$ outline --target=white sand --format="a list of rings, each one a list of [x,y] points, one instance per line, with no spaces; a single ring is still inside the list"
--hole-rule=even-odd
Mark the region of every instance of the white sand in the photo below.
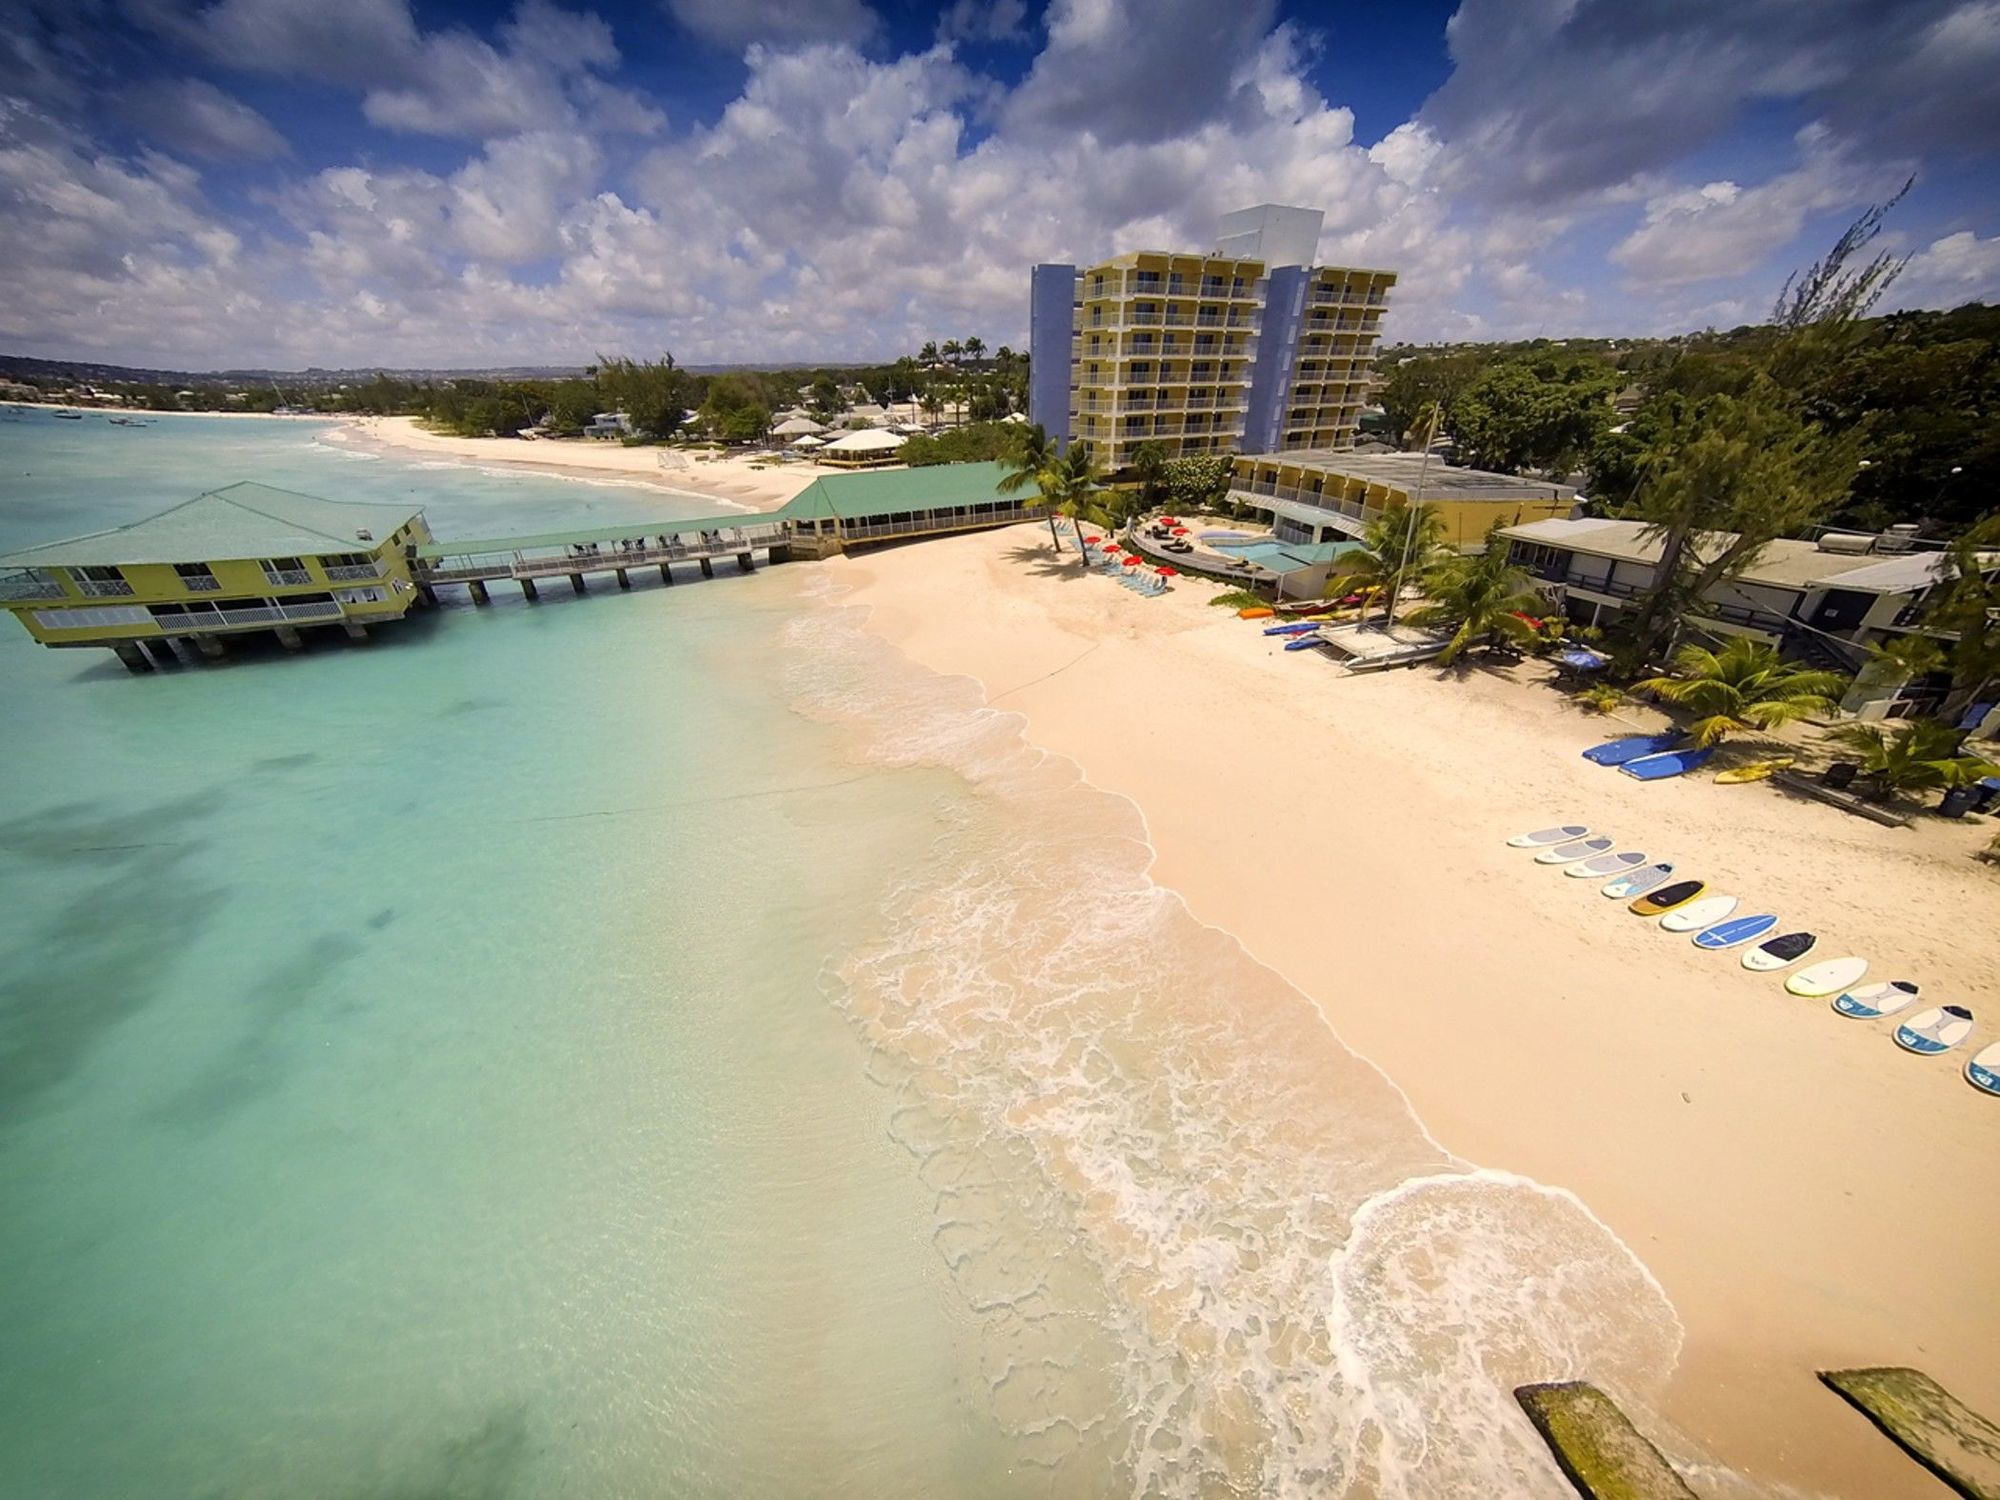
[[[1030,739],[1079,762],[1093,781],[1138,803],[1157,849],[1156,878],[1311,995],[1346,1043],[1387,1070],[1443,1145],[1466,1159],[1572,1189],[1648,1263],[1680,1310],[1688,1336],[1667,1415],[1707,1452],[1755,1477],[1848,1496],[1946,1493],[1812,1378],[1821,1366],[1913,1363],[1978,1408],[2000,1416],[2000,1269],[1990,1172],[2000,1159],[2000,1105],[1961,1080],[1964,1057],[2000,1032],[2000,872],[1971,860],[1991,823],[1886,829],[1765,785],[1720,788],[1705,777],[1645,785],[1579,760],[1577,751],[1632,726],[1579,715],[1548,687],[1542,666],[1444,681],[1432,668],[1350,678],[1314,653],[1285,654],[1255,626],[1202,603],[1214,590],[1192,580],[1151,601],[1082,573],[1050,574],[1047,530],[1022,526],[834,563],[877,631],[929,668],[979,678],[991,702],[1026,715]],[[1817,956],[1868,955],[1872,979],[1913,978],[1929,1003],[1959,1000],[1981,1017],[1972,1043],[1945,1058],[1918,1059],[1892,1045],[1892,1022],[1857,1023],[1669,934],[1502,843],[1512,833],[1568,820],[1604,827],[1761,908],[1823,935]],[[1255,800],[1266,815],[1231,817],[1228,802]]]
[[[803,462],[756,466],[741,456],[705,457],[675,449],[625,446],[614,441],[455,437],[426,431],[413,416],[352,418],[327,436],[334,442],[568,475],[617,476],[683,493],[710,497],[747,511],[766,511],[784,504],[821,476],[838,471]]]

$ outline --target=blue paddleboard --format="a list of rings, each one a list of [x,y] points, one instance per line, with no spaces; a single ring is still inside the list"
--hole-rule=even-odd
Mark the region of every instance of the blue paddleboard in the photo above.
[[[1301,635],[1286,642],[1283,648],[1287,651],[1296,651],[1324,646],[1327,643],[1316,634]]]
[[[1641,780],[1663,779],[1680,775],[1700,767],[1713,756],[1712,749],[1674,751],[1644,756],[1620,765],[1623,773]]]
[[[1725,920],[1701,931],[1694,936],[1695,945],[1705,949],[1718,950],[1730,948],[1761,937],[1777,924],[1778,918],[1773,914],[1759,914]]]
[[[1263,634],[1267,636],[1286,635],[1294,635],[1314,631],[1319,628],[1317,623],[1295,622],[1265,628]]]
[[[1592,747],[1581,752],[1582,757],[1596,764],[1606,766],[1620,766],[1631,760],[1665,751],[1671,748],[1679,738],[1678,734],[1666,733],[1647,736],[1628,736]]]

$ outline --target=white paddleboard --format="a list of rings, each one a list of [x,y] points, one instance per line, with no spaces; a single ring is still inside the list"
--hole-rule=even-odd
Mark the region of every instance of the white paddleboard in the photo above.
[[[1912,1003],[1919,993],[1919,987],[1913,983],[1899,980],[1879,983],[1844,991],[1833,1000],[1832,1007],[1839,1014],[1858,1019],[1872,1019],[1897,1013]]]
[[[1609,875],[1643,865],[1647,856],[1638,851],[1623,851],[1598,855],[1574,864],[1564,871],[1566,876],[1574,878],[1591,878]]]
[[[1788,967],[1811,952],[1817,944],[1816,935],[1808,932],[1792,932],[1769,939],[1744,954],[1741,961],[1744,968],[1755,971],[1774,971]]]
[[[1660,862],[1634,871],[1611,881],[1602,887],[1602,894],[1608,898],[1624,900],[1638,897],[1660,885],[1671,877],[1676,867],[1672,862]]]
[[[1573,824],[1547,828],[1518,835],[1507,840],[1507,846],[1521,848],[1540,847],[1567,842],[1584,837],[1590,831],[1587,825]]]
[[[2000,1042],[1995,1042],[1982,1049],[1968,1060],[1965,1072],[1966,1079],[1976,1088],[1991,1095],[2000,1096]]]
[[[1544,849],[1535,855],[1536,863],[1548,865],[1564,864],[1585,859],[1611,850],[1616,840],[1606,833]]]
[[[1660,925],[1665,931],[1680,932],[1691,932],[1714,924],[1731,915],[1739,904],[1738,898],[1726,895],[1704,897],[1668,912],[1660,918]]]
[[[1971,1033],[1974,1022],[1970,1011],[1960,1006],[1933,1007],[1920,1013],[1898,1027],[1895,1033],[1896,1042],[1907,1050],[1924,1055],[1933,1055],[1950,1050],[1964,1041]]]
[[[1867,972],[1868,961],[1859,957],[1849,956],[1815,964],[1791,976],[1786,983],[1786,989],[1792,994],[1810,998],[1822,998],[1850,988]]]

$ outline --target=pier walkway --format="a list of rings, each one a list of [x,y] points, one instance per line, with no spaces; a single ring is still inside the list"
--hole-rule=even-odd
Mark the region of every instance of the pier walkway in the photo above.
[[[516,581],[530,600],[537,598],[537,583],[567,576],[575,592],[583,592],[587,575],[612,573],[621,588],[629,587],[632,569],[657,566],[663,583],[673,583],[673,564],[695,562],[703,576],[712,576],[715,560],[733,558],[741,570],[750,571],[760,550],[771,563],[790,559],[792,539],[791,523],[774,515],[627,523],[621,527],[429,544],[416,549],[413,574],[420,586],[434,595],[437,585],[463,584],[477,605],[488,602],[487,585],[494,581]]]

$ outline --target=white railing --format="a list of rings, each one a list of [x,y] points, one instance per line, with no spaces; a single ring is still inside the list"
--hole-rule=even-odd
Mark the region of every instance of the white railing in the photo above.
[[[365,564],[326,566],[323,571],[328,579],[334,581],[354,581],[379,579],[385,576],[383,567],[379,563],[372,562]]]
[[[279,569],[266,566],[263,570],[266,580],[274,586],[306,585],[313,581],[309,572],[304,569]]]
[[[131,582],[122,579],[110,580],[97,580],[75,577],[73,580],[79,592],[87,596],[96,597],[108,597],[131,596],[135,592]]]
[[[320,621],[340,618],[342,611],[338,602],[326,601],[262,606],[227,607],[209,610],[174,612],[156,611],[152,617],[156,625],[165,633],[245,626]]]

